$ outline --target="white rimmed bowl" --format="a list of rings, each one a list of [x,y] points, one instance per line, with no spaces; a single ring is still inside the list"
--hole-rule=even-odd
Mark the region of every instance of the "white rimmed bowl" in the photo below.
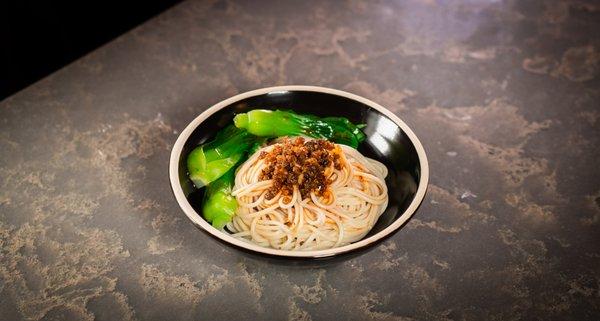
[[[410,128],[389,110],[370,100],[347,92],[328,88],[312,86],[281,86],[254,90],[237,95],[222,101],[209,108],[193,120],[180,134],[171,152],[169,171],[171,185],[175,198],[185,214],[197,227],[223,242],[255,253],[292,258],[320,258],[346,253],[371,246],[396,232],[415,212],[425,196],[429,177],[429,169],[425,151],[419,140]],[[368,235],[360,241],[347,245],[331,249],[311,251],[288,251],[262,247],[233,237],[228,233],[215,229],[201,215],[201,205],[203,190],[196,190],[187,176],[186,161],[188,153],[196,146],[212,138],[218,130],[231,123],[235,114],[259,108],[264,109],[291,109],[298,113],[307,113],[319,116],[343,116],[355,123],[364,123],[368,125],[363,129],[368,138],[357,149],[366,156],[382,161],[390,169],[386,182],[389,192],[389,205]]]

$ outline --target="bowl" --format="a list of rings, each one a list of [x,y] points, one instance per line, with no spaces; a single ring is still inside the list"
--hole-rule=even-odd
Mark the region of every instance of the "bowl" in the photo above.
[[[429,175],[429,169],[425,150],[417,137],[409,127],[389,110],[374,102],[360,96],[343,91],[327,88],[311,86],[282,86],[254,90],[237,95],[222,101],[209,108],[198,116],[182,131],[172,149],[169,170],[171,187],[178,204],[186,215],[196,226],[210,235],[226,243],[252,252],[275,256],[297,258],[317,258],[328,257],[359,250],[376,244],[400,229],[415,212],[422,201],[426,192]],[[281,250],[259,246],[233,237],[226,232],[214,228],[201,215],[203,189],[196,189],[187,175],[186,162],[187,155],[197,145],[213,138],[217,131],[231,123],[234,115],[259,108],[264,109],[290,109],[298,113],[306,113],[321,116],[343,116],[355,123],[363,123],[367,125],[363,130],[368,138],[357,148],[363,155],[380,161],[388,167],[389,173],[385,180],[389,191],[389,205],[370,232],[362,240],[340,247],[322,250],[304,251]]]

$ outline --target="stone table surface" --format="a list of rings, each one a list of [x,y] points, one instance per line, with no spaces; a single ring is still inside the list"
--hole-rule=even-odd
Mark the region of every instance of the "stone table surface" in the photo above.
[[[600,41],[600,3],[592,1],[446,1],[228,1],[184,2],[61,70],[0,103],[0,320],[567,320],[597,320],[600,316]],[[428,194],[416,215],[397,234],[361,255],[323,263],[289,264],[246,254],[219,243],[197,229],[181,212],[171,193],[167,171],[170,150],[180,130],[207,107],[227,97],[250,89],[285,84],[319,85],[350,91],[383,104],[408,123],[422,140],[430,159],[431,179]]]

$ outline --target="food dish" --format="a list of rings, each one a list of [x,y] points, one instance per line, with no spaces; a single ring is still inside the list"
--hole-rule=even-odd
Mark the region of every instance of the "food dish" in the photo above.
[[[334,255],[366,247],[392,234],[412,215],[422,200],[426,189],[429,174],[425,153],[419,141],[409,128],[388,110],[364,98],[344,92],[326,88],[307,86],[286,86],[261,89],[238,95],[215,105],[199,116],[181,133],[171,153],[170,174],[172,188],[178,202],[190,220],[210,235],[235,246],[263,254],[292,257],[318,257]],[[355,124],[366,124],[364,131],[365,140],[358,146],[358,152],[369,158],[375,159],[385,164],[390,172],[385,179],[389,194],[389,203],[371,230],[359,241],[338,247],[321,249],[317,248],[296,251],[262,246],[248,242],[213,227],[202,216],[202,195],[193,185],[187,174],[186,157],[200,142],[207,142],[214,138],[215,133],[230,125],[235,115],[249,112],[257,108],[293,110],[306,115],[311,114],[324,118],[333,115],[346,118]]]
[[[358,241],[368,233],[386,207],[388,200],[387,187],[384,180],[388,171],[385,165],[375,160],[365,157],[355,149],[366,137],[362,131],[364,124],[357,125],[342,117],[318,117],[313,115],[299,114],[292,111],[257,109],[235,115],[232,124],[218,132],[214,140],[195,147],[188,156],[187,163],[189,176],[197,188],[205,187],[202,216],[216,228],[232,233],[234,237],[266,247],[287,250],[311,250],[332,248]]]

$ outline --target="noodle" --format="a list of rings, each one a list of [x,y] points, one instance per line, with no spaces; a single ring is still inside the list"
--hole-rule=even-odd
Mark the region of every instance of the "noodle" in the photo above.
[[[387,175],[387,168],[382,163],[366,157],[356,150],[344,145],[338,145],[342,151],[340,159],[341,170],[330,166],[326,169],[330,184],[327,192],[318,197],[313,191],[309,197],[302,197],[299,187],[294,184],[291,196],[282,196],[281,191],[270,199],[266,196],[269,189],[273,184],[273,180],[260,180],[261,172],[266,166],[265,159],[260,157],[261,153],[271,151],[275,145],[270,145],[259,150],[238,168],[235,178],[235,184],[232,195],[236,197],[239,206],[233,220],[226,227],[236,237],[266,247],[287,250],[316,250],[342,246],[362,239],[374,225],[387,206],[388,200],[387,188],[384,179]]]

